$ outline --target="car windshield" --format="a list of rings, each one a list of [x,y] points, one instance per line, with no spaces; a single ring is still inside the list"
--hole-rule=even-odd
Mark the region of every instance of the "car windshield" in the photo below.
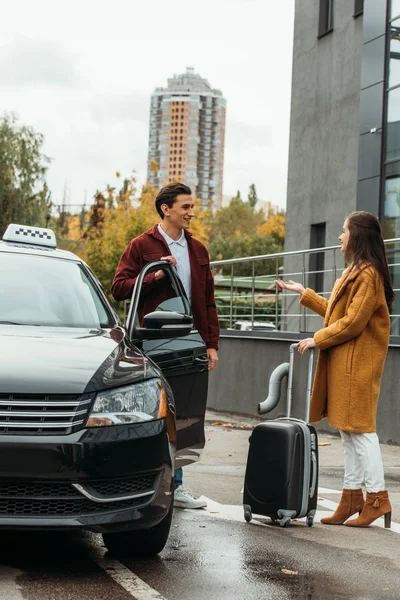
[[[9,323],[14,324],[64,327],[97,328],[111,327],[110,318],[100,297],[78,262],[43,256],[0,252],[0,323],[5,324]]]

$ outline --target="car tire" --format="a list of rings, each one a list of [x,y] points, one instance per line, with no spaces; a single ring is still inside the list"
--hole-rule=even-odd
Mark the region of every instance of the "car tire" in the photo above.
[[[156,555],[162,551],[168,539],[170,530],[173,512],[173,502],[165,518],[157,525],[148,529],[125,531],[121,532],[105,533],[103,535],[104,544],[111,553],[117,556],[151,557]]]

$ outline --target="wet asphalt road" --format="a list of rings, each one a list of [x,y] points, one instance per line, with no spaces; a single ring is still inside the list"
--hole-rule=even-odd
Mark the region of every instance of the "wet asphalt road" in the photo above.
[[[400,534],[375,527],[357,531],[343,527],[329,527],[318,524],[309,529],[302,520],[285,529],[270,525],[268,520],[244,523],[240,508],[229,516],[229,508],[239,504],[248,434],[242,431],[224,432],[209,428],[208,449],[202,461],[186,471],[186,479],[197,492],[200,488],[209,497],[228,506],[228,513],[221,504],[211,508],[214,514],[198,511],[176,510],[168,544],[159,557],[151,560],[131,560],[117,561],[107,553],[99,536],[93,534],[37,533],[0,533],[0,599],[9,600],[158,600],[210,600],[252,599],[291,600],[400,600]],[[341,470],[334,460],[323,459],[320,487],[340,489]],[[394,465],[389,471],[388,488],[395,500],[399,492],[398,467]],[[336,503],[340,496],[323,492],[324,498]],[[321,449],[327,457],[335,448]],[[398,512],[393,516],[399,522]]]
[[[342,548],[333,544],[327,527],[317,526],[311,530],[300,522],[283,531],[278,527],[265,527],[210,518],[200,512],[176,511],[171,535],[167,547],[160,556],[151,560],[138,561],[124,560],[128,573],[133,573],[167,599],[192,600],[230,600],[234,598],[248,599],[291,600],[296,598],[314,600],[373,600],[398,599],[400,593],[398,556],[389,562],[383,552],[380,557],[367,550],[372,541],[392,545],[392,552],[398,552],[399,542],[392,533],[378,530],[361,532],[365,545],[364,551],[355,557],[351,546],[352,530],[343,531]],[[1,536],[0,598],[10,600],[64,600],[84,598],[88,600],[126,600],[134,598],[146,600],[152,597],[146,590],[133,595],[116,582],[99,566],[97,561],[103,554],[100,535],[38,534]],[[104,562],[112,559],[106,552]]]

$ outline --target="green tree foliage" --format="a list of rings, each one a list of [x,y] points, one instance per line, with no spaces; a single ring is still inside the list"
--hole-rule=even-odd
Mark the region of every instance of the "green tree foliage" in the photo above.
[[[60,215],[58,231],[60,246],[78,253],[94,270],[108,293],[121,255],[131,239],[141,234],[160,220],[155,208],[155,200],[158,190],[149,183],[145,184],[138,195],[134,172],[129,178],[121,179],[121,184],[115,187],[107,186],[103,192],[97,191],[89,212],[84,211],[79,215],[64,215],[64,220]],[[217,260],[276,253],[283,251],[284,231],[284,212],[255,210],[255,204],[258,200],[254,183],[250,188],[248,201],[243,201],[238,193],[228,207],[219,208],[213,215],[210,210],[201,210],[200,201],[196,200],[195,215],[191,227],[192,233],[207,246],[212,260]],[[255,275],[275,275],[277,266],[276,259],[255,262]],[[251,276],[253,270],[251,262],[234,265],[234,275]],[[218,274],[231,275],[231,266],[217,269]],[[117,172],[118,181],[122,176]]]
[[[69,248],[78,253],[91,267],[99,278],[108,294],[120,257],[131,239],[141,234],[157,222],[157,216],[154,205],[157,190],[149,184],[144,185],[140,198],[136,199],[136,182],[134,174],[129,178],[124,180],[119,191],[108,185],[105,192],[96,192],[93,203],[88,215],[88,226],[76,244]]]
[[[256,256],[270,254],[274,254],[282,251],[282,247],[275,242],[271,237],[264,236],[256,234],[233,237],[226,237],[222,233],[212,238],[209,248],[213,260],[224,260],[242,257]],[[255,275],[263,275],[274,274],[276,271],[276,260],[263,260],[254,262],[254,269]],[[243,275],[250,276],[253,271],[252,262],[236,263],[234,269],[234,275]],[[221,273],[225,275],[231,274],[231,265],[221,266]]]
[[[251,184],[249,189],[248,200],[249,205],[254,209],[258,201],[259,200],[257,195],[256,188],[255,184]]]
[[[16,117],[7,115],[0,119],[0,235],[4,232],[8,224],[12,222],[45,227],[49,219],[50,201],[50,194],[45,182],[45,177],[49,159],[42,154],[43,136],[27,126],[18,124]]]
[[[241,196],[240,190],[238,190],[236,195],[231,199],[231,205],[237,205],[242,203],[243,202]]]
[[[263,213],[255,212],[249,204],[241,200],[239,201],[236,196],[229,206],[221,208],[210,218],[211,235],[210,238],[212,244],[213,236],[220,234],[226,237],[239,237],[245,235],[252,235],[256,232],[257,226],[264,221]]]
[[[251,184],[248,203],[240,199],[240,192],[236,195],[229,206],[220,209],[209,219],[210,233],[209,252],[213,260],[223,260],[244,257],[278,253],[283,251],[284,237],[284,215],[283,211],[276,212],[270,209],[266,217],[262,210],[255,211],[255,205],[258,201],[255,185]],[[255,275],[262,275],[272,274],[276,272],[277,265],[275,260],[255,261]],[[235,275],[251,275],[253,271],[252,262],[235,264],[234,271]],[[224,266],[220,269],[222,274],[231,274],[231,266]]]

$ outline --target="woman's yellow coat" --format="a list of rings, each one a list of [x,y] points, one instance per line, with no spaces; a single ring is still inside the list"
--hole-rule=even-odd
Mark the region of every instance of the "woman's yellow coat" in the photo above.
[[[347,269],[336,282],[329,301],[307,288],[301,298],[301,304],[309,308],[324,318],[324,327],[315,333],[314,339],[320,351],[316,371],[311,402],[310,422],[316,422],[326,417],[331,426],[340,430],[364,433],[376,431],[376,417],[380,386],[388,346],[390,330],[390,319],[381,276],[373,267],[364,265],[358,269],[351,271]]]

